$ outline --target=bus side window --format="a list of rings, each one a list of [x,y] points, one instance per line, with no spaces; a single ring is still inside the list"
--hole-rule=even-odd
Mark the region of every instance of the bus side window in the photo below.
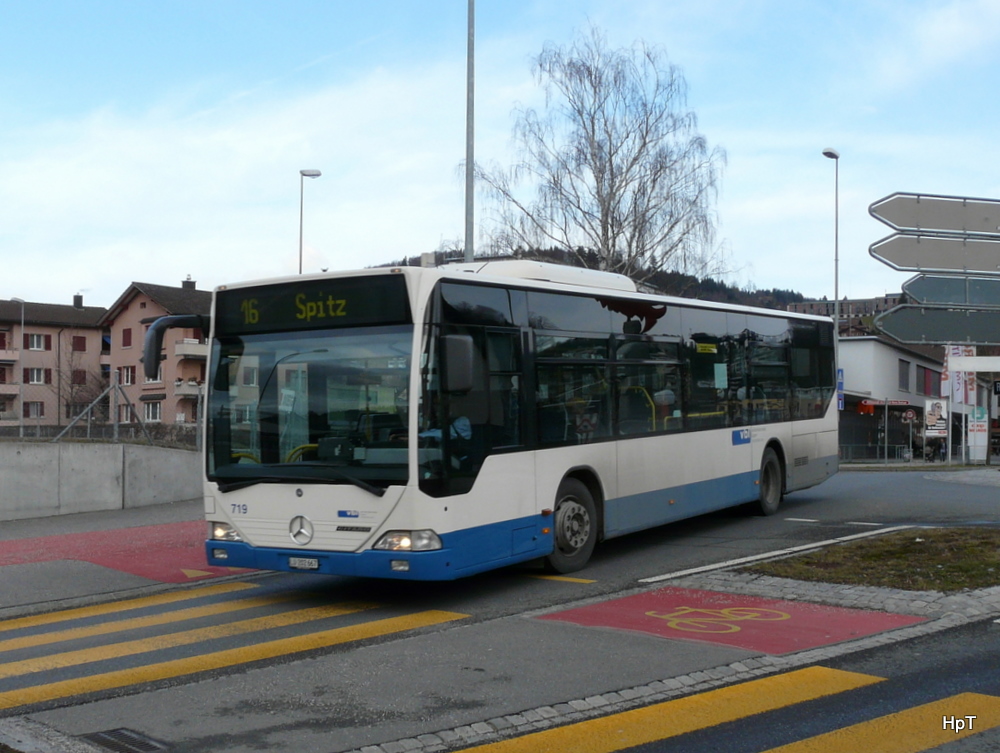
[[[585,443],[610,435],[609,389],[604,365],[578,364],[551,364],[543,363],[538,365],[537,378],[537,401],[539,442],[544,445]]]
[[[654,433],[665,431],[678,431],[683,429],[679,367],[675,364],[647,364],[619,366],[618,377],[618,433],[622,435],[632,435]]]

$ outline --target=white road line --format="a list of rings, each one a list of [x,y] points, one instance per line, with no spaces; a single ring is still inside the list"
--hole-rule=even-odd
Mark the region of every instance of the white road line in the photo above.
[[[884,525],[884,524],[876,522],[867,522],[853,521],[845,522],[845,525],[858,526],[863,526],[878,527]]]
[[[638,580],[642,583],[653,583],[726,568],[758,561],[821,548],[830,545],[901,530],[915,528],[916,526],[903,525],[865,532],[794,547],[731,560],[719,563],[651,577]]]
[[[818,519],[796,518],[788,517],[790,518],[784,518],[785,521],[794,522],[815,523],[819,522]]]

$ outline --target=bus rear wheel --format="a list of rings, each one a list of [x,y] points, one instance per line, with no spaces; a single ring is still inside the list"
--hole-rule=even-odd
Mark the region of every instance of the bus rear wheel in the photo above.
[[[777,454],[772,448],[768,447],[764,452],[762,459],[759,480],[759,495],[758,506],[761,514],[767,516],[775,514],[778,510],[783,496],[782,466]]]
[[[567,573],[578,571],[586,565],[596,544],[598,527],[595,502],[587,486],[577,479],[568,478],[563,480],[557,493],[553,514],[554,550],[545,560],[546,569],[552,572]]]

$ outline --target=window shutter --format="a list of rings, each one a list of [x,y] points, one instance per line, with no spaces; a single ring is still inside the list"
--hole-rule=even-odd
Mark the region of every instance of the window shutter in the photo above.
[[[30,382],[30,372],[28,368],[24,368],[22,378],[22,384],[26,384]]]
[[[52,351],[52,337],[49,333],[44,336],[44,351]]]
[[[44,368],[44,384],[52,384],[52,368]]]
[[[29,411],[29,407],[27,403],[22,403],[22,413],[24,418],[30,418]]]
[[[24,332],[23,337],[23,349],[28,350],[30,347],[30,339],[28,334]]]
[[[0,332],[0,350],[7,350],[6,343],[6,332]]]

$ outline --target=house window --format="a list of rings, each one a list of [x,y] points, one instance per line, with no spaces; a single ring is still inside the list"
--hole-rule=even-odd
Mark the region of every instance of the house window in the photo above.
[[[898,389],[901,391],[910,392],[910,362],[903,359],[898,359]]]
[[[128,348],[132,346],[132,328],[126,328],[122,330],[122,348]]]
[[[918,365],[916,368],[916,390],[917,394],[931,397],[941,397],[941,377],[940,373],[931,369]]]
[[[144,405],[144,418],[146,422],[161,422],[161,412],[162,402],[146,402]]]
[[[72,336],[72,350],[75,352],[86,352],[87,348],[87,338],[84,336]]]
[[[87,374],[86,370],[77,369],[72,371],[72,385],[85,385],[87,381]]]
[[[135,383],[136,370],[136,366],[123,366],[118,369],[120,380],[120,384],[125,385],[131,385]]]
[[[48,384],[52,384],[52,370],[43,368],[24,368],[23,383],[37,385]]]
[[[257,386],[258,382],[258,367],[252,366],[248,367],[244,367],[242,371],[242,386]]]
[[[44,417],[44,402],[39,401],[25,402],[23,412],[24,418],[39,419]]]
[[[51,335],[35,334],[24,334],[25,346],[28,350],[37,351],[47,351],[51,350]]]
[[[149,378],[144,376],[144,383],[151,383],[162,382],[162,363],[158,369],[157,375],[153,378]],[[131,367],[133,370],[133,380],[134,378],[134,371],[135,367]]]

